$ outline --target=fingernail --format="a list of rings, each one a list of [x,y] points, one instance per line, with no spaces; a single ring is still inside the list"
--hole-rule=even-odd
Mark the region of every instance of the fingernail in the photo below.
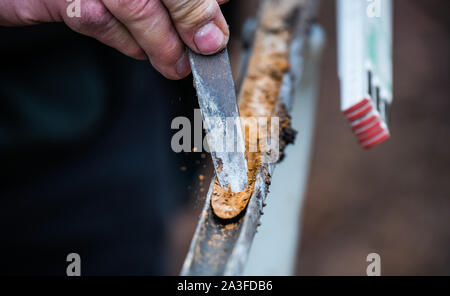
[[[204,54],[209,54],[214,53],[223,47],[225,41],[225,37],[223,32],[213,23],[208,23],[197,31],[194,37],[194,41],[199,51]]]
[[[190,71],[190,66],[187,51],[185,51],[183,55],[178,61],[176,65],[176,71],[179,76],[182,77],[186,76]]]

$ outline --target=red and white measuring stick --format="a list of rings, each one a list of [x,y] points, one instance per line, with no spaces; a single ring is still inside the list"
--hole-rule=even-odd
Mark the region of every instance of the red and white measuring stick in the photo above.
[[[390,138],[389,124],[390,112],[390,106],[393,100],[392,72],[392,0],[365,1],[359,0],[337,0],[338,47],[338,72],[341,89],[341,110],[350,124],[351,129],[356,136],[358,143],[365,149],[369,149],[378,145]]]
[[[373,101],[367,98],[365,98],[351,107],[343,111],[345,116],[349,122],[352,130],[356,136],[359,144],[365,149],[369,149],[378,145],[390,138],[390,133],[386,124],[382,119]]]

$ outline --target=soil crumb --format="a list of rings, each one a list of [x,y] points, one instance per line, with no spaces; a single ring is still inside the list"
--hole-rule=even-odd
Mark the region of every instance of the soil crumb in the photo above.
[[[246,141],[246,154],[248,162],[248,186],[244,191],[237,193],[233,192],[229,189],[221,187],[216,177],[211,198],[211,205],[216,216],[222,219],[232,219],[239,215],[246,207],[253,193],[257,176],[264,165],[262,161],[261,146],[267,143],[269,133],[258,134],[258,147],[255,152],[250,152],[249,146],[256,143],[250,143],[248,134],[250,127],[246,128],[247,123],[252,124],[251,120],[247,121],[245,118],[266,117],[270,127],[270,119],[275,116],[280,118],[280,151],[289,140],[284,135],[287,130],[289,135],[293,133],[290,127],[290,120],[286,112],[280,112],[285,110],[278,100],[284,74],[289,70],[289,46],[292,35],[288,28],[292,15],[301,4],[295,0],[287,0],[282,2],[276,1],[266,1],[263,5],[260,21],[260,25],[256,33],[253,51],[239,97],[239,109],[243,124],[244,133]]]

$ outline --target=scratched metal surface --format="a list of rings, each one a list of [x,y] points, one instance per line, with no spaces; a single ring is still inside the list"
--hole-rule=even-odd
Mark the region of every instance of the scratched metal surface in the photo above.
[[[210,205],[212,190],[216,176],[213,177],[196,230],[181,272],[183,276],[204,275],[225,275],[229,276],[242,274],[247,260],[251,245],[257,230],[263,209],[263,204],[267,196],[269,187],[265,180],[270,179],[275,168],[275,164],[269,164],[265,166],[261,166],[257,175],[254,192],[245,211],[233,221],[222,221],[215,216]],[[295,33],[290,45],[291,50],[290,55],[291,71],[285,74],[279,97],[279,101],[284,103],[289,109],[292,104],[293,90],[297,85],[302,73],[304,57],[308,47],[308,40],[309,28],[316,13],[320,1],[314,0],[308,0],[307,8],[298,12],[297,19],[293,20],[293,29]]]
[[[242,192],[247,186],[247,163],[245,157],[245,143],[241,125],[235,87],[232,75],[227,48],[221,52],[211,56],[197,54],[190,50],[189,55],[196,90],[205,128],[213,162],[219,183],[226,189],[229,185],[234,192]]]

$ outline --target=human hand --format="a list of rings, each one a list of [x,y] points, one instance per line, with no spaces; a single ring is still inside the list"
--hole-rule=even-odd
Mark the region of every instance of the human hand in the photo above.
[[[101,42],[118,50],[126,55],[136,59],[149,59],[153,66],[167,78],[176,80],[186,77],[191,71],[186,46],[198,53],[205,54],[213,54],[223,49],[228,42],[229,32],[227,24],[220,10],[219,5],[229,0],[72,0],[81,3],[79,17],[70,17],[67,11],[68,6],[74,2],[67,0],[0,0],[0,26],[20,26],[31,25],[46,22],[56,22],[63,21],[73,30],[82,34],[93,37]]]

